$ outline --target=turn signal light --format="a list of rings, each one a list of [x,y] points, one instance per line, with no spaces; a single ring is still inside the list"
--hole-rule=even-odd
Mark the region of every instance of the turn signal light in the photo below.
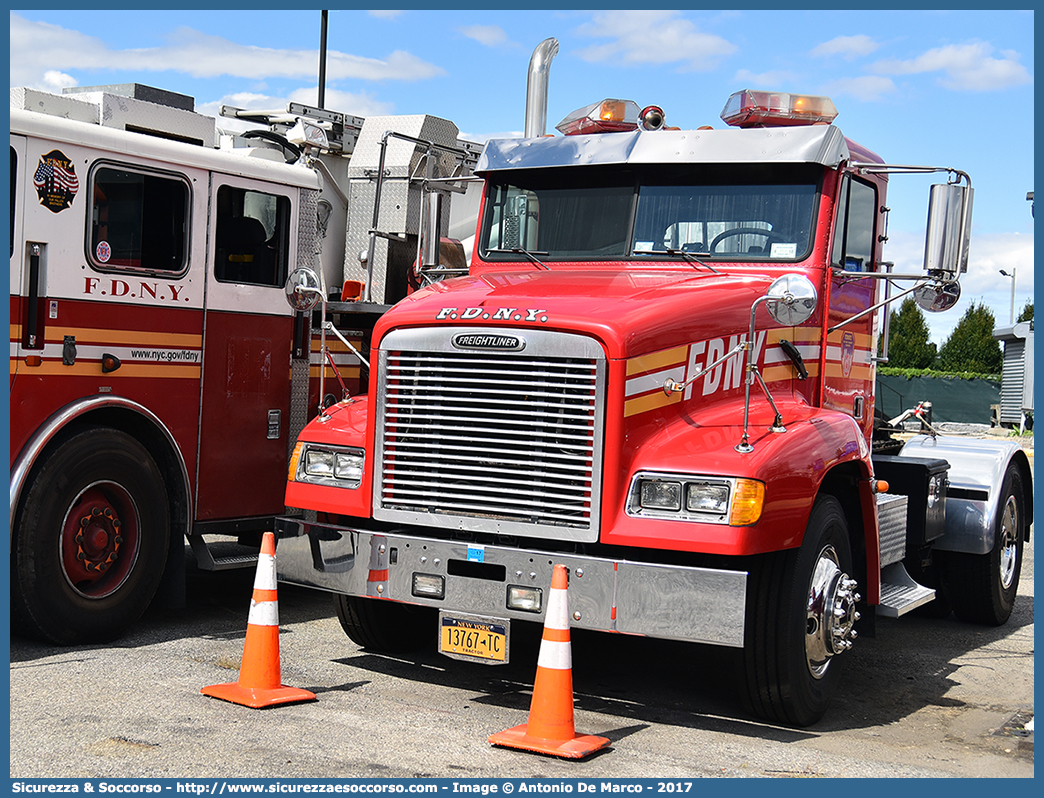
[[[729,524],[733,526],[747,526],[756,523],[759,519],[762,512],[765,494],[765,485],[759,481],[748,479],[738,479],[733,497],[729,520]]]

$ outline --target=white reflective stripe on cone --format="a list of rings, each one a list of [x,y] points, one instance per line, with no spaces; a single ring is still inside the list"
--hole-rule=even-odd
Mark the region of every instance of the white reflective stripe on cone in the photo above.
[[[248,624],[258,626],[279,626],[278,613],[278,603],[275,601],[269,601],[257,602],[252,599],[248,619]]]
[[[539,651],[538,660],[538,668],[544,668],[560,670],[571,670],[571,649],[569,641],[558,641],[542,640]]]
[[[259,556],[254,585],[254,589],[277,590],[276,566],[275,558],[271,555],[262,553]]]
[[[552,589],[545,618],[544,627],[559,630],[568,630],[570,626],[568,611],[568,603],[565,591],[557,589]]]

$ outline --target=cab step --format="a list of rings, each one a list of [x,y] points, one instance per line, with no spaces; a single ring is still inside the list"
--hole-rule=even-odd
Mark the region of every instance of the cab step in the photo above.
[[[881,573],[881,601],[877,608],[877,614],[881,616],[897,618],[935,599],[935,590],[917,583],[909,575],[901,561],[884,568]]]
[[[188,537],[199,570],[218,571],[256,567],[258,559],[258,551],[237,544],[234,538],[226,538],[220,541],[216,541],[217,545],[211,545],[202,535],[196,534]]]

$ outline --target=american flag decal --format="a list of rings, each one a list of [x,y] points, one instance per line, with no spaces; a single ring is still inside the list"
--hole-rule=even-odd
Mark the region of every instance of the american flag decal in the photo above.
[[[79,182],[71,162],[60,150],[54,150],[42,156],[33,178],[33,182],[38,194],[41,204],[56,213],[70,206],[79,188]]]

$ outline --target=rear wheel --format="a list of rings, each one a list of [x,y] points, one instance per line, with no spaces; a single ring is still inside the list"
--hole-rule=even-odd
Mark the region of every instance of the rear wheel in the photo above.
[[[746,699],[751,710],[763,719],[787,725],[808,726],[822,718],[838,682],[840,670],[836,655],[850,648],[856,635],[853,626],[859,616],[855,608],[859,595],[855,592],[856,582],[849,577],[852,567],[846,519],[837,499],[826,495],[817,500],[810,517],[802,545],[797,549],[766,555],[752,567],[749,578],[747,630],[744,651]]]
[[[998,626],[1006,623],[1013,609],[1020,578],[1025,538],[1025,511],[1022,475],[1017,465],[1011,464],[1005,474],[994,520],[994,544],[991,551],[981,555],[953,552],[939,552],[942,577],[955,615],[963,621]]]
[[[335,598],[335,606],[340,623],[347,636],[361,647],[375,651],[389,653],[402,653],[419,649],[431,644],[436,637],[435,612],[432,608],[398,603],[384,599],[355,597],[337,594]]]
[[[158,466],[142,444],[125,433],[113,429],[92,428],[76,434],[44,458],[27,487],[18,517],[12,552],[12,620],[16,629],[60,644],[105,641],[119,636],[142,615],[155,593],[165,564],[170,526],[165,487]]]

